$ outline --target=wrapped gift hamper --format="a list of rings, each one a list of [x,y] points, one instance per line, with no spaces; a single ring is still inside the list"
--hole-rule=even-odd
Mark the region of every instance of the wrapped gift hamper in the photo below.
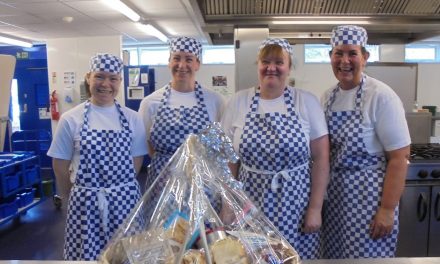
[[[295,264],[301,262],[295,250],[282,236],[270,221],[254,205],[240,188],[240,183],[234,180],[227,165],[228,162],[236,162],[237,158],[230,141],[225,135],[218,124],[215,123],[197,135],[191,134],[173,156],[156,180],[142,198],[100,255],[99,263],[164,264],[207,264],[288,263]]]

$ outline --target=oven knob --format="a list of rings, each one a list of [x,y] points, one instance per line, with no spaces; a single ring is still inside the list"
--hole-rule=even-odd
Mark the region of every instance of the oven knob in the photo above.
[[[435,169],[431,172],[431,176],[434,178],[440,178],[440,169]]]
[[[426,170],[420,170],[418,173],[418,177],[421,178],[426,178],[428,175],[428,171]]]

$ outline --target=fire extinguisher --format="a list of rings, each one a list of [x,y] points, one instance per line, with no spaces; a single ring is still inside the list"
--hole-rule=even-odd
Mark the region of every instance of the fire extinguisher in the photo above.
[[[59,120],[60,116],[58,101],[58,97],[55,90],[51,93],[50,101],[51,115],[52,120]]]

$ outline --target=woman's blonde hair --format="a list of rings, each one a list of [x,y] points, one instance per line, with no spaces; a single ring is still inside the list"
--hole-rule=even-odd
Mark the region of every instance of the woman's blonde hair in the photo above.
[[[283,57],[283,49],[280,45],[274,44],[269,44],[260,49],[260,50],[258,54],[257,60],[260,61],[269,56],[272,56]],[[289,61],[289,68],[293,67],[292,66],[292,59],[289,53],[286,51],[287,55],[288,53]]]

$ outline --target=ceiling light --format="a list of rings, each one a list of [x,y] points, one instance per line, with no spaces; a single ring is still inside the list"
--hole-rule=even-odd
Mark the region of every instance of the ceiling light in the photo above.
[[[62,18],[63,21],[67,23],[71,23],[74,19],[74,18],[70,16],[66,16]]]
[[[147,24],[137,23],[138,27],[144,32],[149,35],[151,35],[166,43],[168,40],[167,36],[150,24]]]
[[[8,37],[4,36],[0,36],[0,43],[3,43],[18,46],[25,47],[29,48],[33,46],[32,42],[27,41],[18,39],[16,38]]]
[[[372,18],[368,16],[308,16],[310,17],[302,16],[276,16],[272,22],[272,24],[279,25],[331,25],[348,24],[352,24],[363,25],[370,24],[372,23],[368,20]]]
[[[360,19],[364,20],[373,18],[369,16],[274,16],[273,19],[288,20],[333,20],[331,19],[340,20],[345,20]]]
[[[140,19],[141,18],[139,14],[129,7],[124,3],[119,0],[103,0],[103,2],[107,4],[107,5],[123,14],[133,21],[137,23]]]
[[[323,21],[315,20],[288,20],[284,21],[272,21],[272,24],[279,25],[332,25],[347,24],[364,25],[371,24],[371,22],[363,20],[346,20],[348,21],[342,20],[321,20]]]
[[[290,39],[288,38],[301,39],[326,39],[330,38],[332,34],[329,32],[281,32],[276,32],[274,33],[269,33],[270,37],[279,38],[285,38]]]

